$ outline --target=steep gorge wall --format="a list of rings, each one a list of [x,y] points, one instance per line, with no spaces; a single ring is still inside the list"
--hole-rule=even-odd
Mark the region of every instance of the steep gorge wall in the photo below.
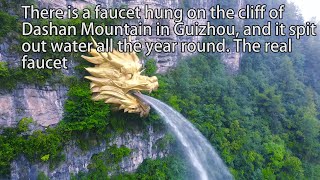
[[[100,4],[104,7],[119,7],[122,5],[126,5],[132,8],[139,6],[143,11],[145,4],[148,4],[150,8],[154,9],[159,8],[182,8],[186,6],[194,8],[207,8],[214,5],[214,1],[210,0],[198,0],[200,1],[192,0],[183,1],[181,0],[166,0],[162,1],[158,0],[121,0],[117,1],[113,0],[75,0],[57,0],[53,1],[45,0],[40,0],[39,3],[42,7],[66,8],[67,5],[70,5],[76,8],[81,9],[87,6],[96,4]],[[147,58],[152,58],[156,60],[158,69],[157,73],[164,73],[172,67],[176,66],[177,62],[182,58],[191,54],[189,53],[182,53],[178,51],[174,53],[153,53]],[[164,41],[175,42],[185,41],[190,42],[194,42],[201,41],[203,37],[197,36],[177,36],[172,32],[170,36],[162,36],[140,37],[133,37],[133,40],[144,42],[160,42]],[[153,26],[155,26],[156,22],[159,21],[163,24],[174,26],[174,20],[162,19],[160,20],[144,19],[144,12],[142,12],[142,19],[137,21],[132,21],[128,23],[138,23],[138,21],[142,21],[142,23]],[[196,20],[188,20],[184,17],[185,21],[184,22],[189,25],[197,21],[201,24],[206,22],[206,19]]]
[[[229,73],[234,74],[238,72],[240,68],[240,64],[241,58],[243,54],[240,52],[236,52],[236,46],[234,45],[232,45],[229,53],[223,53],[221,57],[223,62],[225,65]],[[236,4],[235,2],[235,7],[232,8],[236,11],[234,12],[238,12],[240,9],[245,7],[245,0],[237,0]],[[243,20],[238,17],[238,15],[236,15],[235,19],[235,23],[237,28],[242,29],[241,26],[243,26]]]
[[[21,86],[17,88],[11,92],[0,92],[0,127],[8,127],[15,126],[19,120],[25,117],[31,117],[34,121],[43,126],[48,126],[53,124],[57,124],[62,118],[63,112],[63,106],[66,96],[67,88],[62,86],[51,86],[39,87],[33,85]]]
[[[150,125],[146,132],[128,132],[124,134],[113,137],[109,143],[104,141],[96,146],[91,147],[88,151],[83,151],[77,146],[75,142],[70,142],[64,149],[65,158],[66,160],[53,169],[49,169],[49,164],[45,163],[40,163],[32,164],[23,156],[20,157],[12,162],[11,169],[11,180],[28,179],[37,179],[38,174],[42,172],[51,179],[56,180],[65,180],[70,179],[72,174],[75,175],[80,172],[88,172],[88,166],[91,162],[91,159],[93,155],[103,152],[108,153],[107,148],[113,145],[119,147],[123,145],[131,149],[130,155],[122,160],[119,165],[122,172],[134,172],[142,162],[147,158],[154,159],[166,156],[170,152],[166,149],[161,149],[158,144],[158,141],[162,139],[164,136],[163,132],[155,132]]]
[[[25,86],[21,86],[12,92],[0,92],[0,104],[3,104],[3,107],[0,111],[0,126],[14,126],[23,117],[31,117],[39,124],[43,126],[47,126],[55,124],[62,118],[64,101],[66,97],[67,88],[61,86],[55,87],[48,83],[45,87]],[[151,0],[122,0],[118,1],[110,0],[58,0],[51,1],[47,0],[39,0],[38,3],[40,7],[55,8],[66,8],[68,4],[80,9],[93,4],[101,4],[106,7],[118,7],[126,3],[130,7],[140,6],[143,9],[144,4],[149,4],[151,8],[172,8],[186,6],[196,8],[198,7],[207,8],[213,5],[213,1],[203,0],[197,1],[193,0],[187,1],[181,5],[182,1],[174,0],[159,1]],[[191,54],[189,53],[182,54],[178,52],[174,53],[152,53],[149,58],[153,58],[157,61],[158,73],[164,73],[170,68],[174,67],[181,58],[182,58]],[[8,39],[0,43],[0,62],[7,62],[10,67],[20,67],[20,56],[12,53],[10,49],[10,44],[15,43]],[[175,36],[172,32],[170,37],[163,36],[161,37],[154,36],[150,37],[137,37],[136,40],[141,41],[159,42],[164,41],[171,41],[175,42],[182,41],[201,41],[202,37],[196,36],[191,37],[189,36]],[[72,75],[73,69],[73,63],[70,59],[68,71],[62,72],[68,75]],[[143,19],[145,24],[154,25],[157,20],[153,20]],[[173,25],[174,24],[173,20],[160,20],[165,24]],[[192,20],[188,20],[185,24],[191,24],[195,22]],[[39,104],[39,109],[35,108]]]
[[[12,90],[0,90],[0,127],[12,127],[16,125],[22,118],[27,117],[31,117],[38,124],[42,126],[47,126],[51,125],[56,124],[62,119],[63,111],[63,106],[66,98],[67,90],[66,86],[60,85],[47,84],[41,87],[36,85],[30,84],[19,84],[18,87]],[[20,56],[12,52],[10,45],[15,43],[8,39],[4,39],[0,44],[0,62],[6,62],[10,68],[14,67],[17,68],[20,66]]]
[[[15,160],[12,164],[12,179],[20,179],[26,177],[33,180],[38,172],[42,171],[53,179],[68,179],[71,173],[76,173],[80,171],[86,171],[92,155],[104,151],[110,144],[124,145],[133,150],[129,157],[125,158],[120,165],[122,171],[131,172],[135,170],[142,162],[145,158],[155,158],[165,156],[168,151],[158,149],[156,142],[163,137],[164,132],[154,132],[151,127],[146,134],[148,138],[145,138],[145,134],[141,132],[129,133],[114,138],[111,142],[111,144],[103,143],[91,149],[87,152],[83,152],[72,143],[67,147],[65,147],[66,161],[54,170],[49,170],[48,164],[44,163],[36,164],[29,163],[23,156]],[[63,113],[63,105],[67,97],[68,90],[65,86],[48,84],[42,87],[34,85],[24,85],[22,84],[12,91],[0,91],[0,127],[11,127],[16,125],[21,118],[26,117],[32,117],[35,122],[44,127],[56,124],[62,119]],[[152,0],[74,0],[38,0],[39,7],[65,8],[68,4],[78,8],[83,8],[89,5],[96,4],[101,4],[106,7],[119,7],[120,5],[127,4],[132,7],[147,4],[154,8],[181,7],[182,1],[176,0],[156,1]],[[157,61],[158,72],[163,73],[177,64],[178,60],[191,54],[182,54],[178,52],[170,54],[161,54],[155,53],[150,56]],[[11,53],[10,48],[11,40],[6,40],[0,44],[0,62],[7,62],[10,67],[18,67],[20,62],[20,56]],[[203,37],[178,37],[173,35],[169,37],[136,37],[140,41],[151,41],[155,42],[164,41],[199,41]],[[213,5],[214,1],[206,0],[189,0],[187,6],[195,8],[200,7],[209,7]],[[222,60],[228,64],[234,65],[237,70],[240,57],[237,54],[235,58],[227,54]],[[147,24],[154,24],[155,20],[145,20]],[[73,69],[70,68],[65,74],[72,74]],[[167,21],[166,24],[173,24],[173,21]],[[195,22],[190,20],[186,24],[191,24]]]
[[[96,4],[100,4],[105,7],[119,7],[122,5],[126,5],[129,7],[134,7],[138,6],[142,9],[144,9],[145,4],[148,4],[150,8],[178,8],[184,7],[186,8],[191,7],[195,9],[200,8],[205,8],[207,9],[216,4],[216,0],[198,0],[200,1],[192,0],[183,1],[181,0],[166,0],[162,1],[158,0],[121,0],[117,1],[113,0],[57,0],[53,1],[45,0],[39,0],[40,6],[45,7],[65,8],[68,5],[81,9],[87,6]],[[160,73],[164,73],[176,65],[179,60],[187,56],[193,55],[190,53],[182,53],[178,51],[174,53],[153,53],[147,58],[152,58],[156,60],[158,69],[157,72]],[[200,41],[204,38],[200,36],[177,36],[173,33],[171,33],[171,36],[166,36],[158,37],[160,36],[144,37],[137,37],[136,40],[143,42],[163,42],[161,41],[179,42],[183,41],[190,42],[195,42]],[[240,61],[242,54],[235,52],[235,47],[233,46],[230,53],[222,53],[222,60],[230,72],[233,73],[237,72],[239,69]],[[199,24],[205,23],[207,19],[196,20],[191,20],[184,17],[185,21],[184,22],[188,25],[194,24],[195,21],[199,21]],[[235,8],[233,7],[236,11],[245,6],[245,0],[237,0]],[[144,19],[143,22],[144,24],[153,25],[159,20]],[[159,21],[164,24],[167,24],[173,26],[174,22],[173,20],[168,20],[164,19]],[[241,25],[243,21],[236,19],[236,24]],[[138,21],[131,21],[131,23],[138,23]]]

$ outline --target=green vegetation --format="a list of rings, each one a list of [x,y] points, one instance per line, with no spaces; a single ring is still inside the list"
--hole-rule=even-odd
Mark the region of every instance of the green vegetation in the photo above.
[[[35,83],[40,85],[44,85],[46,81],[47,81],[49,77],[52,77],[53,73],[53,71],[45,70],[33,70],[17,68],[9,68],[7,64],[3,62],[0,62],[0,82],[1,84],[0,89],[5,90],[10,90],[14,89],[17,85],[19,83],[30,84]]]
[[[8,90],[15,88],[18,83],[33,83],[44,84],[48,78],[52,76],[53,72],[48,70],[23,70],[20,68],[9,68],[7,64],[3,62],[0,62],[0,85],[1,83],[0,89],[10,89]],[[0,22],[1,26],[0,31],[0,41],[1,41],[5,38],[3,37],[10,38],[10,40],[19,38],[18,33],[20,26],[17,16],[13,16],[0,9]]]
[[[115,123],[111,123],[107,116],[110,116],[109,106],[104,103],[91,101],[89,85],[84,82],[80,83],[79,82],[72,85],[68,94],[69,97],[65,105],[65,118],[55,128],[47,128],[46,131],[34,131],[31,135],[27,133],[29,124],[32,123],[32,119],[26,118],[22,119],[16,128],[3,128],[3,132],[0,136],[0,175],[5,176],[9,174],[11,161],[21,154],[23,154],[32,162],[48,162],[51,168],[53,168],[64,160],[64,156],[62,152],[63,148],[71,141],[76,141],[79,147],[84,150],[89,150],[91,146],[95,146],[104,140],[109,140],[115,129],[126,128]],[[118,152],[116,147],[112,147],[110,151],[113,155],[112,159],[116,162],[120,161],[122,157],[127,155],[131,152],[127,149],[121,148]],[[119,122],[125,122],[127,118],[124,116],[117,116]],[[123,132],[128,130],[122,130]]]
[[[68,93],[68,99],[65,103],[65,113],[64,118],[63,125],[66,125],[64,129],[70,131],[75,131],[90,130],[94,128],[101,127],[105,127],[107,124],[106,118],[109,113],[109,106],[102,102],[96,102],[91,100],[91,92],[89,88],[89,83],[85,82],[86,83],[75,83],[71,85]]]
[[[37,180],[49,180],[49,179],[45,174],[44,172],[40,172],[37,177]]]
[[[10,32],[16,29],[18,29],[17,18],[13,16],[12,16],[7,13],[3,11],[0,11],[0,20],[1,24],[0,35],[0,40],[4,38],[3,37],[7,36]]]
[[[146,62],[145,67],[145,74],[148,76],[154,75],[157,69],[156,64],[156,60],[152,59],[150,59]]]
[[[138,116],[129,116],[117,114],[112,115],[109,110],[109,105],[101,102],[96,102],[92,101],[89,89],[87,82],[73,82],[68,93],[68,99],[65,105],[65,117],[56,127],[48,128],[44,131],[37,130],[31,134],[27,132],[29,124],[33,122],[31,118],[25,118],[21,120],[16,128],[3,128],[2,134],[0,136],[0,176],[7,176],[10,171],[10,164],[12,160],[16,158],[21,154],[25,155],[32,163],[39,162],[48,162],[51,168],[53,168],[65,159],[64,154],[62,152],[63,148],[71,141],[75,141],[82,150],[89,150],[91,146],[95,146],[105,140],[109,140],[115,132],[126,132],[135,127],[133,126],[128,127],[121,125],[128,120],[135,124],[140,126],[140,128],[144,126]],[[128,155],[131,151],[127,148],[121,147],[119,149],[112,145],[106,153],[97,155],[97,157],[93,157],[93,161],[99,161],[101,158],[110,159],[105,165],[109,167],[113,161],[115,166],[123,157]],[[116,118],[117,123],[111,122]],[[116,169],[108,169],[108,172]],[[95,174],[101,171],[96,170]],[[108,158],[107,155],[113,156]]]
[[[228,75],[217,57],[209,55],[203,56],[199,55],[181,63],[175,70],[161,77],[160,80],[165,83],[160,89],[163,94],[155,94],[156,97],[165,101],[183,114],[197,126],[219,152],[236,179],[245,179],[249,177],[259,179],[318,179],[320,154],[319,128],[320,126],[318,117],[319,99],[318,94],[298,79],[290,60],[257,59],[260,54],[249,56],[262,64],[258,71],[242,72],[236,76]],[[272,62],[280,65],[268,66]],[[244,57],[244,63],[250,57]],[[286,81],[288,76],[294,79]],[[289,91],[285,89],[293,88]]]
[[[18,83],[29,84],[35,84],[42,85],[46,83],[63,83],[69,87],[68,98],[64,106],[64,119],[55,127],[49,127],[44,131],[36,130],[31,135],[28,131],[28,125],[32,123],[32,119],[26,118],[22,119],[16,128],[2,128],[0,139],[0,177],[7,177],[10,172],[10,163],[22,153],[31,163],[42,162],[50,163],[51,169],[66,159],[65,158],[62,149],[72,141],[75,141],[82,150],[89,150],[92,146],[96,146],[103,141],[108,140],[115,134],[120,134],[131,130],[137,128],[143,129],[145,125],[153,121],[152,118],[143,122],[138,116],[119,113],[111,113],[109,105],[102,102],[95,102],[91,100],[91,93],[89,87],[89,82],[84,80],[83,76],[87,75],[83,68],[91,65],[80,58],[80,53],[74,54],[75,53],[56,54],[49,52],[44,54],[39,54],[43,58],[69,56],[78,63],[75,68],[77,75],[69,77],[63,76],[61,72],[56,70],[24,70],[20,68],[15,68],[9,67],[5,62],[0,62],[0,89],[5,90],[13,90]],[[19,21],[16,21],[16,17],[8,14],[0,10],[0,23],[4,24],[5,29],[1,29],[1,33],[7,33],[6,29],[10,30],[12,37],[16,39],[19,43],[24,42],[38,42],[43,40],[49,42],[64,42],[76,40],[86,42],[91,41],[89,37],[77,37],[73,36],[63,37],[54,37],[50,36],[36,37],[32,36],[24,37],[19,35],[19,28],[13,28],[13,26],[19,27]],[[90,172],[92,172],[90,176],[98,176],[101,171],[101,157],[108,161],[103,164],[109,168],[103,173],[109,173],[113,171],[118,171],[118,162],[130,153],[129,148],[112,146],[104,153],[100,153],[93,157]],[[54,23],[61,25],[72,24],[80,26],[81,20],[54,20]],[[13,45],[12,50],[20,55],[21,51],[17,46]],[[115,23],[117,22],[107,20],[102,22],[96,19],[96,23]],[[41,24],[47,22],[42,20],[34,20],[33,24]],[[39,179],[47,179],[43,172],[39,174]],[[98,41],[104,40],[104,36],[94,37]],[[6,6],[11,6],[7,2]],[[126,126],[131,123],[132,125]]]
[[[12,67],[3,62],[0,62],[0,89],[5,90],[13,90],[19,83],[28,84],[35,84],[42,85],[47,82],[51,84],[56,83],[63,83],[69,87],[68,98],[64,107],[64,119],[55,127],[50,127],[43,131],[37,130],[30,134],[28,131],[29,124],[32,123],[32,119],[26,118],[22,119],[16,128],[2,128],[0,138],[0,177],[6,178],[10,172],[10,163],[22,153],[31,163],[42,162],[49,163],[51,168],[53,168],[64,160],[63,148],[68,145],[70,141],[75,141],[82,150],[87,150],[103,141],[108,140],[115,134],[120,134],[131,130],[137,128],[143,129],[145,125],[157,120],[154,115],[150,119],[143,122],[138,116],[119,113],[111,113],[109,106],[103,102],[95,102],[91,100],[91,93],[89,89],[89,82],[85,81],[83,77],[86,73],[83,68],[91,65],[80,58],[80,53],[65,53],[57,54],[49,51],[44,54],[34,54],[34,56],[45,58],[59,58],[66,56],[78,63],[75,68],[77,75],[70,77],[65,77],[59,70],[24,70],[18,67]],[[11,8],[14,6],[9,2],[1,1],[0,16],[0,22],[2,26],[0,30],[0,41],[9,37],[17,41],[17,44],[13,44],[10,50],[13,54],[22,54],[20,47],[21,42],[38,42],[42,41],[53,42],[71,42],[75,40],[79,42],[90,42],[90,37],[74,36],[59,37],[47,36],[36,37],[34,36],[21,36],[20,28],[21,22],[17,21],[18,17],[10,15],[5,12],[5,8]],[[115,173],[119,171],[118,163],[126,156],[130,154],[130,149],[123,147],[110,146],[104,153],[100,153],[94,156],[90,165],[90,173],[87,177],[98,177],[103,172],[105,176],[112,172]],[[55,20],[54,23],[58,25],[68,25],[73,24],[79,28],[82,20]],[[84,21],[93,21],[99,24],[114,24],[118,22],[107,20],[83,20]],[[32,20],[32,24],[46,24],[47,20]],[[40,172],[38,176],[39,179],[47,179],[44,173]],[[93,37],[98,41],[104,41],[105,36]],[[16,3],[21,5],[22,1]],[[107,166],[107,170],[102,168]]]
[[[2,25],[0,31],[0,43],[5,37],[10,39],[10,41],[14,40],[10,48],[11,55],[24,56],[21,47],[22,43],[27,42],[39,42],[44,41],[48,43],[53,42],[61,43],[64,42],[71,42],[75,41],[80,42],[91,42],[91,38],[88,36],[82,36],[78,35],[74,36],[22,36],[21,22],[18,16],[14,16],[6,13],[6,9],[0,6],[0,24]],[[15,88],[19,83],[26,84],[33,84],[44,85],[47,81],[51,84],[58,83],[64,83],[64,76],[60,70],[51,69],[23,69],[20,67],[12,67],[0,61],[0,82],[1,84],[0,89],[11,90]],[[70,66],[70,61],[74,61],[81,64],[75,69],[81,69],[82,72],[84,66],[89,66],[90,63],[84,62],[80,57],[81,53],[56,53],[52,52],[51,48],[47,48],[47,53],[27,53],[28,57],[48,59],[53,59],[66,57],[68,60],[67,65]],[[120,23],[114,20],[86,19],[65,19],[63,20],[55,19],[51,22],[58,26],[74,25],[80,32],[81,23],[84,22],[88,23],[93,22],[96,24],[115,24]],[[34,25],[44,25],[48,24],[48,20],[34,19],[30,21]],[[109,36],[96,36],[94,37],[97,42],[104,41]],[[0,2],[5,7],[12,7],[10,3]],[[17,14],[21,17],[22,12]],[[18,4],[24,3],[19,1]]]
[[[2,133],[0,137],[0,174],[2,175],[8,174],[10,169],[10,162],[20,154],[23,152],[28,159],[32,162],[34,162],[41,159],[41,157],[50,156],[46,160],[50,162],[53,162],[58,159],[61,155],[62,146],[61,141],[63,141],[62,137],[59,135],[57,130],[50,130],[47,132],[35,131],[31,136],[25,135],[25,134],[28,129],[28,125],[33,121],[28,118],[24,118],[18,124],[17,128],[5,128]]]
[[[320,179],[320,128],[319,121],[320,99],[319,69],[320,45],[319,37],[295,41],[295,51],[290,54],[243,54],[238,75],[229,75],[217,54],[205,54],[192,57],[180,63],[177,68],[165,75],[159,76],[160,89],[151,95],[163,100],[179,111],[198,127],[217,150],[236,179]],[[153,124],[155,129],[163,126],[158,116],[152,113],[149,118],[141,119],[135,115],[111,112],[111,107],[103,102],[94,102],[90,100],[89,83],[82,78],[85,74],[83,67],[90,66],[84,61],[77,60],[80,54],[64,54],[64,56],[72,56],[78,63],[76,68],[77,77],[63,77],[60,71],[40,70],[25,70],[9,67],[6,63],[0,62],[0,89],[13,89],[18,83],[35,84],[40,84],[57,82],[64,83],[69,87],[68,98],[65,104],[64,119],[55,127],[51,127],[44,131],[28,132],[28,127],[32,120],[28,118],[22,119],[16,128],[1,128],[0,143],[0,176],[7,177],[10,172],[10,163],[22,153],[32,163],[38,162],[49,163],[52,169],[64,160],[63,149],[70,141],[75,141],[82,150],[87,150],[105,140],[138,127],[142,129],[149,124]],[[165,158],[153,160],[149,159],[143,162],[136,172],[131,174],[120,174],[119,162],[133,151],[125,147],[110,146],[103,152],[93,156],[88,173],[82,173],[75,175],[74,179],[104,179],[112,173],[111,179],[183,179],[190,176],[191,169],[181,157],[169,156]],[[2,10],[0,14],[0,41],[10,32],[18,41],[39,41],[43,40],[59,42],[76,40],[89,41],[88,37],[19,37],[14,27],[18,26],[17,18],[6,13]],[[284,21],[289,24],[302,24],[302,18],[296,15],[296,9],[288,4]],[[168,135],[156,142],[159,148],[163,149],[174,140]],[[146,63],[146,75],[153,75],[156,69],[154,59]],[[79,24],[80,20],[58,20],[59,24]],[[237,1],[221,1],[216,2],[224,6],[233,7]],[[262,37],[248,37],[248,40],[266,40]],[[38,179],[47,179],[44,173],[39,172]],[[268,37],[268,40],[280,41],[281,37]],[[220,20],[216,23],[226,24],[234,22]],[[276,0],[268,3],[280,4],[280,1]],[[56,56],[49,53],[42,56],[47,57]],[[249,21],[245,22],[251,24],[259,22]],[[263,3],[257,0],[251,3]],[[96,37],[98,41],[105,37]],[[46,23],[40,20],[36,23]]]
[[[164,180],[168,179],[177,180],[192,179],[193,175],[192,172],[188,172],[187,166],[183,160],[182,162],[181,157],[168,156],[170,157],[168,157],[154,160],[150,159],[146,159],[139,167],[135,173],[131,174],[123,174],[111,177],[111,179],[128,180],[140,179],[147,180],[152,180],[156,179],[160,180]]]
[[[85,174],[83,173],[78,174],[77,176],[72,179],[79,179],[83,180],[88,179],[105,179],[110,176],[108,175],[111,173],[118,173],[120,172],[120,168],[119,164],[124,157],[128,156],[131,152],[129,148],[122,146],[118,148],[114,145],[113,145],[103,152],[97,154],[93,156],[91,160],[92,160],[91,164],[88,165],[89,172]]]
[[[168,146],[169,148],[169,145],[175,142],[175,140],[172,134],[166,134],[165,136],[161,138],[157,141],[156,141],[155,145],[161,150],[165,150]]]

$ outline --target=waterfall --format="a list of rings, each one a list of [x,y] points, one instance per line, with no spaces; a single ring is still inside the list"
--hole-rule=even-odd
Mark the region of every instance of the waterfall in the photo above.
[[[213,179],[220,180],[224,180],[233,179],[227,168],[219,156],[214,149],[202,134],[185,118],[182,115],[166,104],[152,97],[137,93],[136,95],[142,100],[154,108],[160,116],[164,119],[166,123],[176,136],[184,148],[187,156],[191,163],[194,167],[198,175],[200,180],[209,180]]]

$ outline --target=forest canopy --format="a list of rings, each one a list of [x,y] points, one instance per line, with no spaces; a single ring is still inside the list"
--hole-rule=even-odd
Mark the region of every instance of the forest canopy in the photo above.
[[[221,157],[228,167],[235,179],[320,179],[320,42],[320,36],[300,39],[294,42],[294,51],[290,53],[245,53],[241,55],[240,69],[236,73],[231,73],[223,62],[221,54],[216,53],[195,55],[179,61],[178,65],[167,73],[162,75],[156,74],[156,61],[148,60],[145,65],[147,75],[157,75],[159,79],[159,90],[151,95],[169,104],[192,122],[217,150]],[[16,128],[1,128],[0,143],[0,178],[10,176],[10,163],[22,154],[31,162],[50,163],[50,167],[54,167],[65,160],[63,153],[63,147],[71,141],[75,141],[80,148],[85,151],[95,144],[119,134],[131,131],[133,127],[145,128],[149,124],[160,129],[164,126],[157,116],[153,114],[148,118],[144,119],[134,116],[111,112],[111,108],[103,102],[94,102],[90,100],[89,82],[83,79],[85,72],[84,68],[89,66],[76,54],[71,54],[77,63],[75,70],[76,76],[64,76],[61,72],[47,70],[31,71],[11,67],[6,63],[0,62],[0,89],[7,91],[14,89],[19,84],[36,84],[41,86],[47,83],[53,83],[64,84],[69,88],[68,97],[64,106],[64,119],[55,127],[49,128],[45,131],[36,131],[31,134],[26,133],[33,119],[27,118],[22,119]],[[124,174],[119,171],[118,163],[132,152],[129,148],[110,146],[106,152],[99,153],[92,157],[88,173],[81,172],[73,177],[77,179],[95,179],[115,173],[112,179],[184,179],[190,176],[190,169],[178,152],[173,149],[167,158],[153,160],[149,159],[145,160],[135,173]],[[18,41],[32,41],[38,38],[33,36],[27,37],[18,36],[19,18],[0,8],[0,40],[10,37]],[[281,20],[287,24],[302,24],[304,20],[296,7],[292,4],[287,3],[285,18]],[[45,36],[37,39],[50,41],[53,37],[60,42],[74,40],[90,42],[89,37],[79,37],[75,36],[63,37]],[[264,1],[248,0],[245,2],[255,4],[263,2],[273,7],[287,1],[281,0]],[[264,41],[268,40],[281,41],[283,37],[258,37],[252,36],[247,40],[258,41]],[[235,7],[239,1],[216,0],[223,7]],[[79,26],[80,22],[76,20],[56,20],[60,23]],[[215,20],[214,24],[235,24],[235,21],[225,20]],[[247,20],[246,24],[266,23],[259,20]],[[214,41],[221,37],[210,36],[203,41]],[[3,7],[14,6],[8,2],[0,1]],[[162,146],[168,146],[170,138],[166,138]],[[188,1],[183,1],[184,6],[189,7]],[[45,56],[52,56],[53,52],[48,52]],[[111,20],[107,23],[116,23]],[[22,51],[15,49],[18,53]],[[318,21],[313,21],[319,25]]]

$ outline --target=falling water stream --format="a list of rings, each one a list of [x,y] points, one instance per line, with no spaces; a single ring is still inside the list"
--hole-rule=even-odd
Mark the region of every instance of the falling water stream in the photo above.
[[[219,156],[210,144],[202,134],[185,118],[182,115],[166,104],[152,97],[141,94],[137,94],[135,95],[154,108],[158,113],[166,122],[169,127],[177,137],[179,141],[184,147],[187,156],[192,164],[196,170],[200,180],[224,180],[233,179],[227,168]]]

